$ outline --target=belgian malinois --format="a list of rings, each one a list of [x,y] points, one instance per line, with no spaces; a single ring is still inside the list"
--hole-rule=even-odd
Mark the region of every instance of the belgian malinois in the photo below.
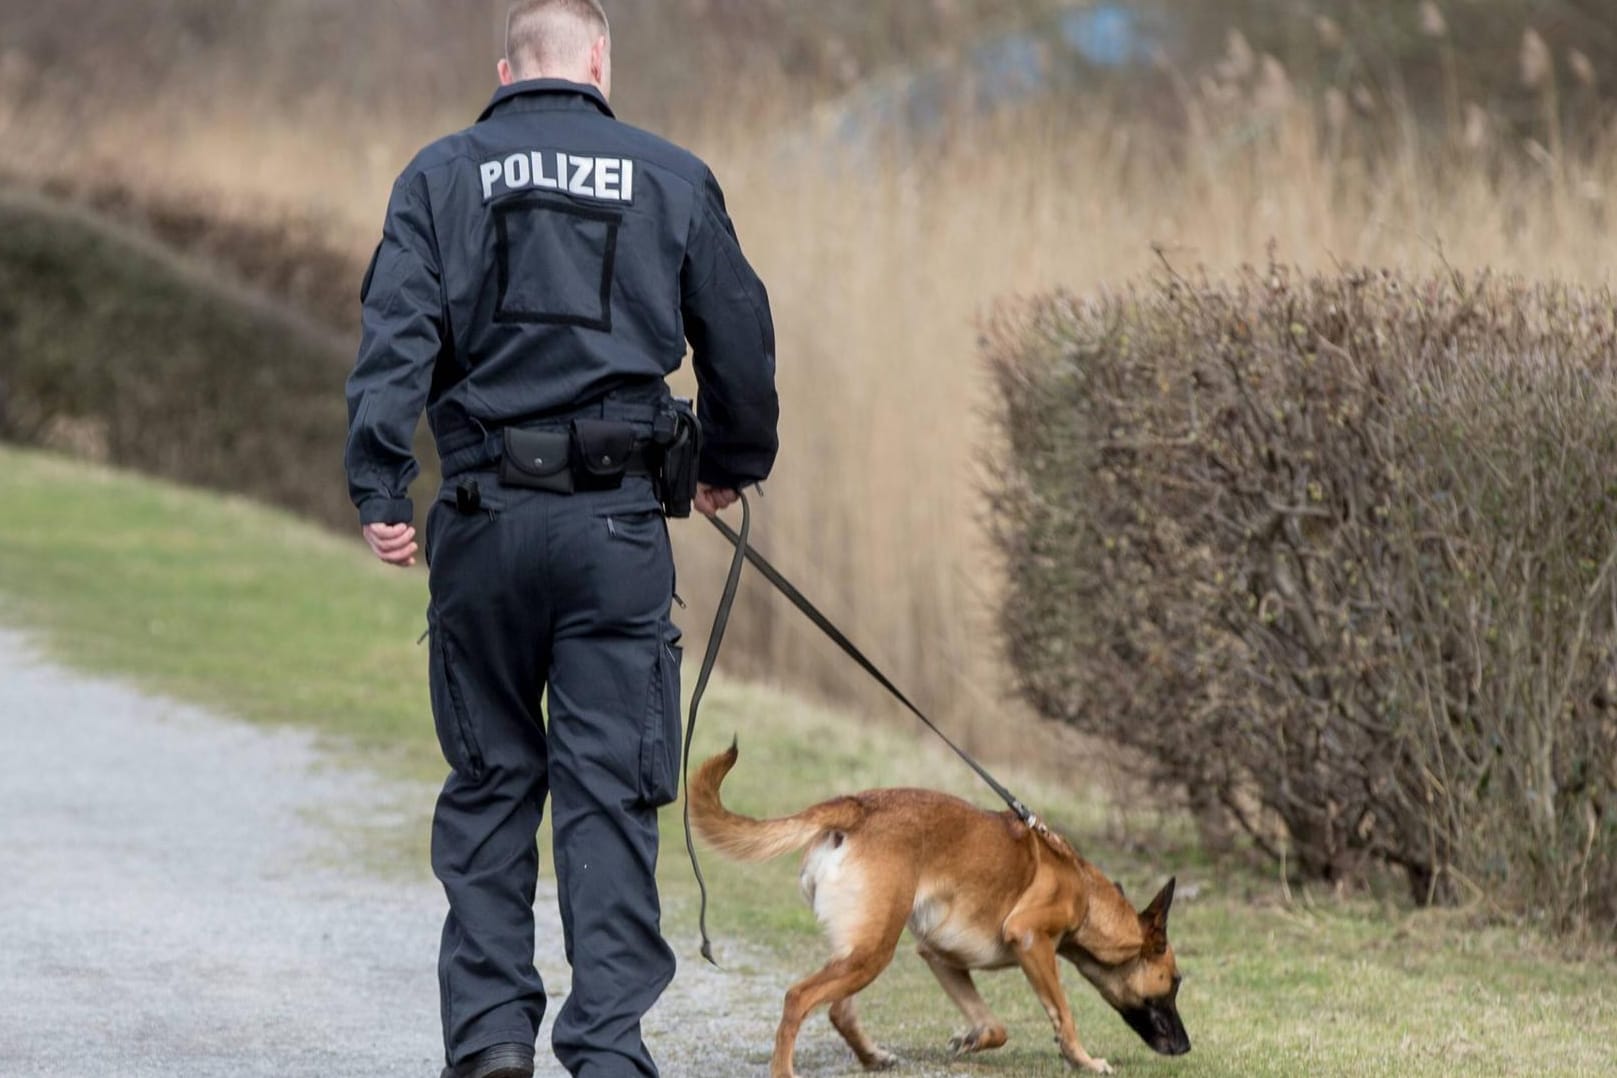
[[[975,989],[970,971],[1020,966],[1047,1012],[1066,1062],[1094,1073],[1112,1073],[1107,1061],[1090,1056],[1081,1044],[1059,978],[1057,956],[1067,958],[1154,1051],[1172,1056],[1187,1053],[1191,1045],[1175,1004],[1181,978],[1165,931],[1175,883],[1171,880],[1145,909],[1137,914],[1118,887],[1053,833],[1028,827],[1009,811],[994,814],[947,795],[921,789],[882,789],[825,801],[789,817],[761,821],[730,812],[720,801],[720,785],[739,757],[734,747],[702,764],[689,790],[692,820],[698,833],[722,855],[737,861],[760,862],[806,846],[799,884],[832,943],[832,961],[788,990],[772,1056],[771,1078],[795,1078],[794,1047],[802,1022],[817,1006],[830,1003],[830,1020],[867,1070],[890,1068],[898,1059],[875,1044],[860,1027],[853,999],[889,965],[906,924],[918,942],[919,953],[971,1026],[949,1043],[956,1053],[980,1052],[1004,1046],[1009,1036]]]

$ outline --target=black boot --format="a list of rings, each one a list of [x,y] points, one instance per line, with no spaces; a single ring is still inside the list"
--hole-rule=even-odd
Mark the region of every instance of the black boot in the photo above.
[[[512,1043],[496,1045],[477,1053],[453,1067],[446,1067],[439,1078],[531,1078],[534,1073],[534,1049],[527,1045]]]

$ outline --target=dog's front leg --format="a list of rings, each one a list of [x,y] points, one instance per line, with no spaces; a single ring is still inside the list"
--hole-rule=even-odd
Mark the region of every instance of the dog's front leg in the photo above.
[[[1069,1005],[1061,986],[1054,939],[1034,929],[1017,930],[1007,922],[1006,934],[1016,952],[1021,967],[1052,1022],[1063,1057],[1070,1065],[1093,1073],[1110,1074],[1114,1071],[1106,1060],[1090,1057],[1079,1041]]]
[[[972,1026],[949,1042],[951,1052],[960,1055],[991,1050],[1004,1046],[1008,1040],[1008,1031],[994,1015],[976,988],[970,972],[949,962],[923,944],[918,947],[918,952],[927,964],[946,993],[966,1017]]]

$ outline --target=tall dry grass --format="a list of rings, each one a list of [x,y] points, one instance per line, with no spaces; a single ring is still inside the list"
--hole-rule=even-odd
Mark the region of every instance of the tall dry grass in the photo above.
[[[1617,143],[1603,137],[1579,160],[1547,161],[1541,149],[1458,132],[1432,140],[1417,136],[1386,102],[1369,114],[1344,114],[1296,97],[1278,67],[1259,63],[1227,83],[1185,91],[1186,136],[1150,131],[1110,111],[1028,115],[958,128],[942,148],[880,160],[759,154],[756,142],[716,136],[706,146],[727,179],[743,234],[773,288],[781,329],[785,441],[779,478],[770,487],[760,542],[845,618],[925,701],[971,729],[976,744],[991,745],[1009,724],[1000,657],[988,624],[1001,576],[984,543],[986,461],[995,450],[984,423],[985,375],[978,356],[979,327],[998,298],[1059,286],[1082,292],[1147,272],[1164,250],[1178,265],[1216,268],[1265,262],[1271,249],[1299,265],[1501,266],[1526,275],[1607,281],[1613,236],[1606,200],[1617,195]],[[852,677],[834,651],[774,627],[748,650],[756,666],[829,687]]]
[[[1607,202],[1617,195],[1617,140],[1605,134],[1541,131],[1530,144],[1476,122],[1429,137],[1396,103],[1346,91],[1316,100],[1295,93],[1279,64],[1249,54],[1206,81],[1179,79],[1180,122],[1149,126],[1106,104],[1080,100],[991,121],[961,121],[940,144],[855,150],[818,137],[798,115],[734,126],[721,115],[690,124],[686,140],[711,160],[726,185],[743,241],[772,290],[779,327],[784,446],[778,471],[759,504],[757,543],[926,704],[964,730],[974,747],[1025,745],[1028,727],[1009,704],[989,618],[1001,585],[985,540],[986,378],[977,353],[980,321],[999,298],[1058,285],[1082,292],[1147,271],[1163,248],[1181,266],[1228,267],[1277,255],[1306,269],[1339,259],[1367,265],[1508,267],[1521,274],[1606,282],[1613,237]],[[416,147],[476,105],[451,101],[434,121],[380,125],[366,110],[327,103],[309,112],[268,115],[224,98],[205,108],[160,101],[66,136],[38,109],[0,113],[10,164],[36,174],[113,167],[124,181],[163,193],[195,192],[229,215],[251,216],[293,207],[329,216],[334,242],[368,254],[392,177]],[[860,677],[779,604],[754,591],[731,636],[733,662],[748,672],[836,693],[854,691]],[[692,629],[702,620],[724,550],[705,528],[686,527],[680,538]]]

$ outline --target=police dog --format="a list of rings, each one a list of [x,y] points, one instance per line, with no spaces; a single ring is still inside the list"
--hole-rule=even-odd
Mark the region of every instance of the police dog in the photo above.
[[[830,1003],[830,1020],[867,1070],[886,1069],[898,1060],[867,1037],[856,1015],[854,997],[888,967],[906,924],[919,944],[919,953],[971,1026],[949,1044],[959,1054],[998,1049],[1009,1037],[974,987],[971,971],[1021,967],[1054,1027],[1063,1058],[1074,1067],[1101,1074],[1113,1072],[1106,1060],[1090,1056],[1081,1044],[1059,979],[1058,956],[1071,962],[1152,1049],[1167,1056],[1187,1053],[1191,1045],[1175,1004],[1180,978],[1166,932],[1173,880],[1138,914],[1115,885],[1053,833],[1025,826],[1012,812],[990,813],[948,795],[920,789],[882,789],[825,801],[789,817],[760,821],[731,812],[721,803],[720,786],[739,758],[735,745],[703,763],[689,789],[692,822],[705,841],[730,860],[757,863],[806,846],[799,884],[832,943],[831,962],[789,989],[774,1046],[770,1078],[795,1078],[794,1047],[801,1025],[814,1008]]]

